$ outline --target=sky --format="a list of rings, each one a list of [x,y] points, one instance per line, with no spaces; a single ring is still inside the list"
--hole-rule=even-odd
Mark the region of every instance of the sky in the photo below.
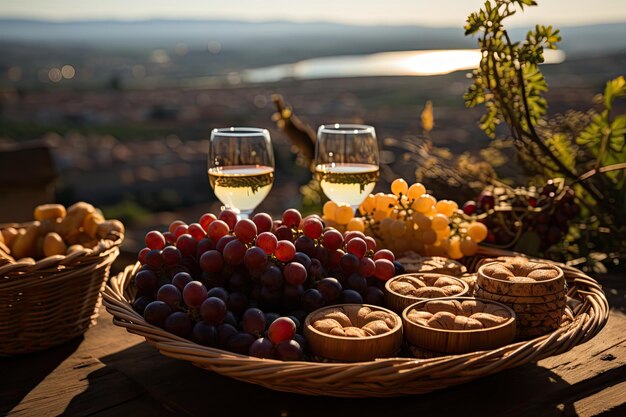
[[[0,18],[23,18],[61,21],[106,19],[127,20],[143,20],[156,18],[177,19],[220,19],[257,21],[276,20],[303,21],[328,21],[362,25],[377,24],[392,25],[461,26],[469,13],[480,8],[485,0],[308,0],[166,0],[108,0],[104,1],[82,0],[0,0]],[[569,26],[609,22],[626,22],[626,0],[538,0],[539,6],[530,8],[510,20],[510,26],[522,26],[538,23],[547,23],[559,26]]]

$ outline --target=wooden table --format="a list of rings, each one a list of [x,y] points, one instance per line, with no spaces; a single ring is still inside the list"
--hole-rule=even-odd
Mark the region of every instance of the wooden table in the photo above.
[[[103,310],[98,325],[90,329],[83,337],[48,351],[0,360],[0,414],[12,416],[78,415],[117,416],[265,416],[320,416],[337,415],[392,416],[401,415],[422,416],[429,415],[466,417],[471,415],[486,416],[626,416],[626,314],[613,309],[607,326],[591,341],[564,354],[462,385],[424,395],[393,398],[349,399],[307,396],[277,392],[210,373],[185,362],[164,357],[141,338],[113,325],[109,314]]]

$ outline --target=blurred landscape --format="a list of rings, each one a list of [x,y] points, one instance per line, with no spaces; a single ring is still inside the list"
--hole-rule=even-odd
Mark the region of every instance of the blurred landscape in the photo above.
[[[316,58],[341,57],[339,63],[381,52],[465,49],[477,48],[474,39],[464,37],[462,28],[432,28],[412,26],[354,26],[332,23],[251,22],[182,20],[53,22],[21,20],[0,20],[0,144],[3,150],[28,143],[44,143],[51,148],[58,177],[53,189],[57,200],[65,205],[83,199],[105,209],[106,216],[119,217],[139,233],[179,218],[190,222],[204,212],[220,208],[209,186],[205,167],[210,129],[225,126],[256,126],[270,129],[277,158],[275,187],[259,209],[277,214],[289,206],[301,207],[302,199],[299,189],[311,179],[309,170],[298,165],[291,144],[272,122],[272,94],[281,93],[299,116],[313,127],[330,122],[357,122],[375,125],[382,147],[388,137],[420,141],[421,128],[419,115],[428,99],[434,104],[435,129],[430,133],[434,146],[448,148],[453,154],[479,154],[490,142],[476,125],[482,109],[466,110],[462,97],[469,83],[465,70],[426,76],[390,76],[384,59],[376,65],[376,72],[360,78],[331,71],[316,76],[302,77],[279,66]],[[602,92],[606,81],[623,73],[626,66],[626,24],[609,24],[562,28],[562,58],[542,68],[549,84],[550,115],[571,109],[584,110],[594,106],[594,97]],[[388,148],[383,161],[410,181],[415,167],[404,165],[401,151]],[[1,220],[28,220],[31,213],[3,213],[0,207]],[[271,76],[264,82],[249,76],[260,69]],[[514,39],[524,38],[526,30],[518,27],[510,32]],[[37,167],[25,168],[14,176],[26,176]],[[615,113],[626,111],[621,102]],[[522,178],[522,172],[506,172]]]

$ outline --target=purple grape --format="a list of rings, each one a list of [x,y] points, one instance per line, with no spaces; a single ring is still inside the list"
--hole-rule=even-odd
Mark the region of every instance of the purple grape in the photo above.
[[[228,287],[231,292],[236,292],[247,293],[251,283],[245,271],[235,271],[231,276],[228,281]]]
[[[181,337],[186,337],[189,333],[191,331],[193,322],[189,317],[187,313],[178,311],[173,313],[166,318],[164,327],[166,331],[167,331]]]
[[[246,295],[238,292],[234,292],[230,294],[227,304],[228,310],[232,311],[235,315],[239,316],[246,310],[248,302]]]
[[[199,259],[199,265],[201,269],[205,272],[214,273],[220,271],[224,263],[222,255],[219,251],[215,250],[208,250],[201,255]]]
[[[278,308],[281,304],[282,297],[282,293],[280,289],[272,290],[266,287],[262,287],[260,293],[259,300],[262,306],[267,309],[273,309]]]
[[[360,261],[358,257],[351,253],[347,253],[341,257],[340,261],[340,265],[343,271],[348,275],[358,271],[359,269]]]
[[[249,356],[252,356],[260,358],[273,358],[274,348],[273,344],[271,342],[268,338],[259,338],[252,343],[250,347],[248,352]]]
[[[220,287],[214,287],[209,290],[208,291],[207,296],[210,297],[215,297],[219,298],[226,303],[228,301],[229,295],[229,294],[224,288]]]
[[[307,312],[311,312],[320,308],[325,305],[324,300],[320,292],[316,289],[307,289],[301,298],[301,305]]]
[[[302,320],[296,317],[296,315],[292,315],[288,316],[287,317],[293,321],[296,327],[296,331],[301,328],[301,321],[303,321],[306,316],[306,313],[302,312],[304,313],[304,318],[302,318]],[[295,311],[297,312],[292,312],[297,314],[299,312]]]
[[[317,289],[321,294],[327,304],[331,304],[335,303],[339,301],[341,297],[343,288],[339,281],[336,279],[331,277],[327,277],[320,280],[317,284]]]
[[[221,348],[227,348],[230,338],[239,333],[233,325],[223,323],[217,326],[217,346]]]
[[[201,239],[197,244],[196,251],[196,258],[200,258],[203,254],[210,250],[214,250],[215,248],[215,244],[209,237]]]
[[[224,287],[226,283],[226,274],[221,272],[215,273],[202,272],[200,276],[200,280],[207,288],[220,287]]]
[[[227,346],[228,350],[232,352],[244,355],[248,355],[250,347],[256,339],[255,337],[247,333],[237,333],[228,339]]]
[[[342,303],[355,304],[363,304],[363,299],[361,295],[357,292],[353,290],[347,289],[348,290],[343,290],[342,295]]]
[[[281,270],[277,266],[271,265],[261,274],[260,281],[263,286],[271,290],[276,290],[280,289],[283,283],[283,274]]]
[[[180,264],[182,260],[182,255],[180,251],[174,246],[166,246],[162,251],[162,257],[165,264],[169,266],[174,266]]]
[[[246,251],[244,258],[244,264],[251,275],[255,276],[259,276],[266,268],[269,262],[268,257],[264,250],[258,247],[254,246]]]
[[[385,302],[385,298],[384,293],[381,289],[373,286],[369,286],[365,291],[363,295],[363,299],[366,304],[370,304],[384,306]],[[377,280],[381,282],[383,281]]]
[[[195,255],[197,246],[197,241],[189,234],[186,233],[179,236],[176,241],[176,246],[180,251],[183,257],[191,257]]]
[[[151,302],[154,301],[150,298],[145,296],[139,296],[133,303],[133,309],[138,313],[142,315],[144,314],[145,307]]]
[[[225,246],[230,242],[237,239],[235,236],[229,235],[225,235],[220,238],[217,242],[215,249],[221,253],[223,253]]]
[[[274,232],[274,234],[279,242],[281,240],[286,240],[292,242],[293,242],[293,233],[290,228],[289,228],[285,226],[279,226]]]
[[[284,361],[296,361],[301,360],[303,356],[301,346],[295,340],[291,340],[287,341],[283,341],[276,345],[276,357]]]
[[[235,316],[232,311],[227,311],[226,315],[223,321],[224,324],[229,324],[236,328],[238,324],[238,322]]]
[[[229,242],[224,248],[223,255],[225,263],[232,266],[238,265],[243,263],[246,251],[246,245],[237,239]]]
[[[365,278],[361,275],[357,273],[352,273],[348,278],[346,282],[348,288],[357,291],[358,293],[362,293],[366,290],[367,286],[367,282]]]
[[[145,262],[151,269],[156,270],[160,269],[163,266],[164,262],[162,255],[162,251],[154,249],[148,252],[145,256]]]
[[[217,344],[217,337],[218,333],[216,327],[208,324],[204,322],[200,321],[195,324],[192,330],[192,339],[196,342],[202,345],[206,346],[215,347]]]
[[[303,284],[306,280],[307,276],[307,271],[304,265],[296,262],[292,262],[285,265],[284,270],[284,278],[286,282],[292,285],[299,285]]]
[[[172,279],[179,273],[183,272],[189,274],[190,274],[190,270],[186,267],[182,265],[176,265],[174,266],[170,266],[167,271],[168,273],[169,278]]]
[[[144,294],[148,294],[152,293],[157,290],[158,280],[156,275],[153,271],[149,270],[144,270],[137,273],[134,278],[135,285],[139,292]]]
[[[262,335],[266,327],[266,321],[264,313],[260,309],[256,308],[249,308],[243,313],[242,318],[242,327],[244,331],[256,337],[258,337]]]
[[[297,342],[300,346],[302,351],[306,350],[306,341],[303,335],[296,333],[293,340]]]
[[[188,306],[192,308],[198,308],[207,297],[207,289],[201,282],[197,281],[191,281],[184,287],[183,292],[183,299],[185,303]]]
[[[329,261],[329,257],[328,250],[324,247],[320,245],[316,246],[315,252],[312,257],[318,260],[323,265],[327,265]]]
[[[303,323],[308,315],[306,311],[302,310],[293,310],[288,317],[292,319],[296,324],[296,328],[300,330],[301,323]]]
[[[159,327],[163,327],[166,319],[172,312],[170,307],[165,303],[161,301],[153,301],[147,305],[144,310],[144,317],[147,322],[154,325]]]
[[[272,322],[279,318],[280,316],[279,314],[272,312],[267,312],[269,313],[265,313],[266,327],[266,331],[269,326],[270,326]]]
[[[405,269],[403,265],[398,261],[397,260],[393,262],[396,276],[399,275],[405,274]]]
[[[296,252],[296,253],[292,261],[292,262],[296,262],[302,264],[305,268],[307,271],[311,265],[312,260],[311,259],[307,254],[300,252]]]
[[[174,285],[170,284],[165,284],[158,289],[157,296],[157,300],[165,302],[173,310],[177,310],[180,303],[182,299],[182,295],[180,290]]]
[[[313,281],[317,281],[323,278],[326,274],[326,272],[321,262],[317,259],[312,259],[310,267],[308,269],[308,274]]]
[[[223,321],[225,317],[227,312],[227,308],[226,304],[222,299],[215,297],[209,297],[201,304],[200,309],[200,315],[205,322],[209,324],[215,325],[219,324]]]
[[[297,251],[305,254],[312,257],[315,252],[315,244],[314,240],[309,237],[302,235],[296,239],[294,243]]]
[[[304,289],[302,285],[297,285],[297,286],[286,284],[283,289],[283,304],[285,308],[289,309],[293,309],[299,307],[300,305],[301,298],[304,293]]]

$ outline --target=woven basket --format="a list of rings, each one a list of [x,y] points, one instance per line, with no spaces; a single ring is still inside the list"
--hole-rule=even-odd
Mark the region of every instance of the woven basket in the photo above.
[[[60,255],[48,257],[35,263],[23,262],[16,262],[7,254],[6,247],[0,247],[0,357],[35,352],[61,344],[82,334],[92,325],[96,323],[104,289],[111,265],[118,255],[123,236],[116,235],[100,241],[94,249],[85,248],[65,256]],[[21,225],[10,225],[17,228]]]
[[[573,311],[575,320],[551,333],[528,341],[514,343],[494,350],[426,359],[404,358],[389,358],[357,363],[282,362],[278,360],[260,359],[203,346],[171,334],[146,322],[143,317],[134,311],[130,303],[135,293],[130,284],[139,264],[129,266],[117,276],[111,278],[104,294],[106,308],[114,316],[113,323],[125,328],[130,332],[145,337],[147,342],[158,349],[166,356],[191,362],[196,366],[240,380],[264,386],[275,390],[314,395],[325,395],[345,397],[381,397],[424,393],[469,381],[504,370],[565,352],[593,338],[604,326],[608,318],[609,308],[604,293],[597,282],[577,269],[559,264],[565,274],[569,289],[568,295],[581,301]],[[482,249],[479,258],[513,254],[509,252]],[[471,271],[479,260],[475,257],[466,261]]]

